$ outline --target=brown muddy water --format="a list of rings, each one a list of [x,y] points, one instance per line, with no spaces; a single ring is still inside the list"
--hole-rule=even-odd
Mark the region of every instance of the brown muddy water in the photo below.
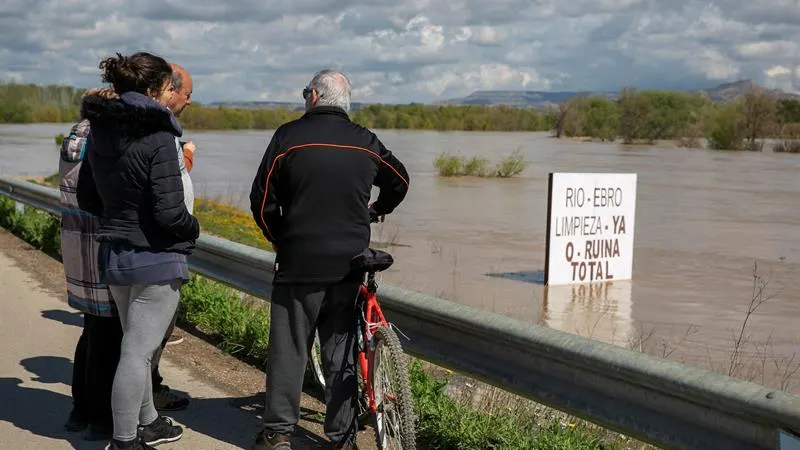
[[[781,388],[782,379],[800,365],[800,326],[800,292],[795,284],[800,278],[800,156],[791,154],[727,152],[649,146],[625,147],[611,143],[588,143],[554,140],[545,133],[480,133],[377,130],[380,139],[405,162],[411,174],[411,190],[404,204],[383,224],[375,225],[373,240],[389,244],[397,263],[383,276],[383,281],[539,324],[707,368],[728,372],[734,344],[752,297],[754,263],[758,264],[758,274],[768,280],[765,301],[749,319],[736,375]],[[542,285],[545,247],[547,178],[550,171],[583,172],[633,172],[638,174],[633,280],[590,286],[547,288]],[[245,208],[251,180],[272,132],[186,132],[199,147],[192,176],[199,195],[214,196]],[[0,125],[0,174],[38,176],[55,173],[58,162],[52,136],[69,130],[68,125]],[[437,176],[431,161],[442,151],[500,159],[519,147],[529,164],[522,176],[512,179],[443,179]],[[782,387],[800,393],[800,382]]]

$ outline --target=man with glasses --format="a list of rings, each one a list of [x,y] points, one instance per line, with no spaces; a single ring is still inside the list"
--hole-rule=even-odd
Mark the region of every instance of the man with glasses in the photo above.
[[[164,348],[168,345],[174,345],[182,342],[183,338],[173,334],[178,314],[177,309],[160,347],[156,351],[151,362],[153,398],[154,405],[158,411],[175,411],[182,410],[188,407],[190,400],[186,397],[177,395],[165,384],[159,370],[159,364]],[[178,119],[185,108],[192,104],[191,96],[193,89],[193,81],[188,71],[182,66],[175,64],[171,64],[173,72],[171,80],[169,101],[167,106]],[[184,197],[188,212],[193,213],[194,196],[193,185],[189,174],[193,167],[193,159],[196,148],[193,142],[175,142],[184,190]]]
[[[370,216],[390,214],[405,198],[409,185],[409,177],[405,167],[382,143],[373,132],[351,121],[349,117],[351,86],[346,76],[338,71],[324,70],[317,73],[303,92],[307,112],[302,117],[279,127],[272,137],[253,181],[250,198],[254,219],[277,253],[274,272],[267,374],[267,391],[263,430],[256,437],[255,450],[291,450],[290,438],[298,420],[300,396],[307,359],[317,330],[322,344],[322,359],[326,376],[326,407],[325,432],[337,450],[355,450],[357,397],[358,392],[355,364],[356,342],[355,309],[361,278],[350,270],[350,260],[370,245]],[[369,207],[372,185],[380,188],[378,199]]]

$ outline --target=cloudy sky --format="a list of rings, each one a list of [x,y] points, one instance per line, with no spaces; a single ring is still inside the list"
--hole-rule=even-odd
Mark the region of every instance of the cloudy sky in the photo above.
[[[685,0],[101,0],[0,0],[0,78],[43,83],[64,83],[82,87],[100,85],[98,61],[114,52],[152,51],[187,67],[194,75],[196,99],[202,102],[225,100],[264,100],[299,101],[302,88],[316,70],[328,67],[344,70],[353,80],[354,101],[380,102],[428,102],[464,95],[479,89],[573,90],[616,90],[629,83],[642,87],[705,87],[744,78],[792,92],[800,92],[800,0],[719,0],[714,2]]]

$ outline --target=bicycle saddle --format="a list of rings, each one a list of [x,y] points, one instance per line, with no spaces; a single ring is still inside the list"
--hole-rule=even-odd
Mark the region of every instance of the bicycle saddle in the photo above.
[[[387,252],[370,248],[369,247],[351,259],[351,269],[357,272],[362,272],[371,273],[384,271],[393,265],[393,257]]]

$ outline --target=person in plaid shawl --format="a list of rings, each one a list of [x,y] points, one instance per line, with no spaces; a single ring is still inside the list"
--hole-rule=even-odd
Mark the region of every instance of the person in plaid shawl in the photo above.
[[[100,243],[95,240],[95,233],[99,226],[99,218],[81,210],[78,206],[76,194],[79,173],[90,128],[88,120],[84,119],[73,125],[68,136],[61,143],[59,163],[61,214],[61,250],[67,289],[67,301],[70,306],[83,313],[84,327],[75,350],[72,387],[73,407],[65,427],[70,431],[86,430],[85,439],[90,440],[106,439],[113,429],[111,406],[111,390],[120,354],[120,349],[123,331],[115,304],[107,287],[100,282],[97,257]],[[105,91],[107,96],[113,94]]]

